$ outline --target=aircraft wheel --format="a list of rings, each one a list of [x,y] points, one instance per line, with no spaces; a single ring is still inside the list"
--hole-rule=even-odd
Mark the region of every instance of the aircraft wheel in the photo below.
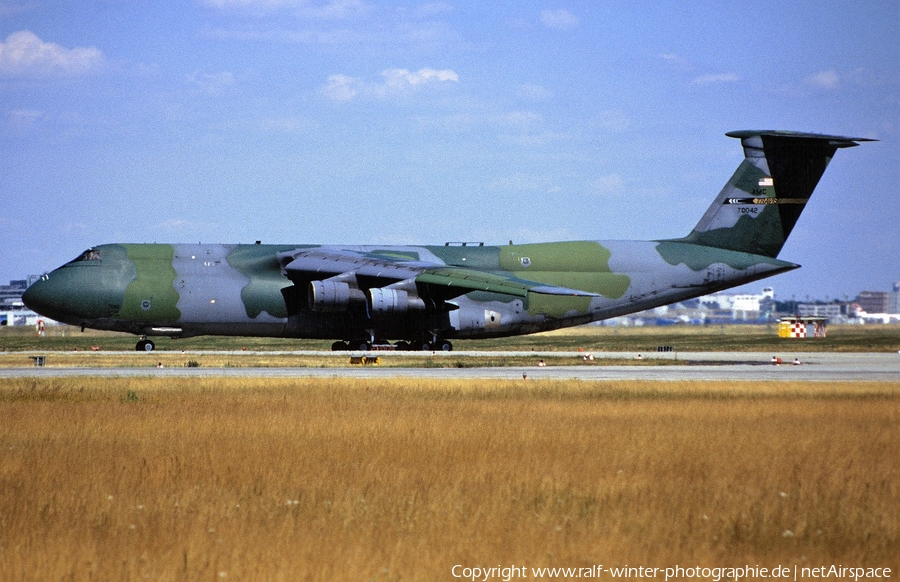
[[[332,344],[331,349],[333,351],[348,351],[350,348],[349,343],[341,341],[337,341]]]
[[[448,352],[452,351],[453,347],[451,342],[444,340],[440,340],[436,345],[438,350]]]
[[[370,351],[371,349],[371,344],[366,341],[362,341],[364,342],[360,342],[357,346],[358,351]]]
[[[154,342],[147,340],[139,340],[136,345],[136,351],[150,352],[154,350],[155,346]]]

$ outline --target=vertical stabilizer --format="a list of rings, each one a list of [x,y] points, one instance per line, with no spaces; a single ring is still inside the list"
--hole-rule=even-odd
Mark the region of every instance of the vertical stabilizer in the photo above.
[[[856,146],[860,141],[875,141],[868,139],[779,131],[733,131],[725,135],[741,139],[745,157],[735,173],[693,230],[683,241],[701,245],[773,257],[777,256],[834,154],[837,149]]]

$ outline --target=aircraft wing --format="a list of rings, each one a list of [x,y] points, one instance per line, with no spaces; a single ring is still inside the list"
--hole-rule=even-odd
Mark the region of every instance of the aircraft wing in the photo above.
[[[284,275],[296,282],[305,282],[335,278],[346,279],[352,276],[363,287],[383,287],[402,282],[414,281],[417,287],[424,289],[429,296],[446,300],[474,291],[482,291],[524,297],[530,292],[551,295],[578,296],[600,296],[594,293],[522,279],[509,274],[478,270],[404,258],[401,252],[396,258],[382,254],[372,255],[355,251],[319,247],[285,252],[278,254]]]
[[[506,275],[450,266],[427,269],[421,274],[416,277],[416,282],[436,287],[442,287],[461,290],[463,294],[472,291],[484,291],[524,297],[528,292],[551,295],[580,296],[600,296],[593,293],[557,286],[549,285]]]

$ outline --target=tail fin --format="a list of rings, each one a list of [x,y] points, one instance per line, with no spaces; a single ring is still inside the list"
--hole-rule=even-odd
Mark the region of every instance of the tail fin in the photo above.
[[[837,149],[857,146],[859,142],[876,140],[769,130],[729,132],[727,136],[741,139],[745,157],[735,173],[693,230],[683,241],[701,245],[773,257],[777,256],[831,159]]]

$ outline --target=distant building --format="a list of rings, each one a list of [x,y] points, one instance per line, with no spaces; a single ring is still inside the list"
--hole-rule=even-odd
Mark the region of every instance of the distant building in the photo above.
[[[733,294],[719,293],[703,296],[699,298],[700,305],[706,309],[727,311],[731,311],[731,319],[740,321],[757,320],[766,316],[771,310],[771,305],[774,300],[775,295],[773,287],[764,287],[760,294]]]
[[[39,275],[33,275],[23,280],[11,280],[9,285],[0,285],[0,326],[34,326],[39,321],[43,321],[45,325],[51,325],[56,323],[26,308],[22,300],[22,296],[29,285],[39,279]]]
[[[859,295],[858,304],[863,311],[870,314],[876,314],[889,313],[889,303],[890,295],[888,292],[874,291],[862,291]]]
[[[24,309],[15,309],[17,310],[0,311],[0,326],[35,326],[40,320],[46,325],[55,325],[56,322],[48,319],[30,310]]]
[[[892,292],[889,295],[889,299],[888,312],[894,314],[900,314],[900,282],[894,283]]]
[[[839,304],[832,303],[830,304],[797,304],[797,314],[802,317],[823,317],[832,320],[840,318],[846,311],[846,306]]]
[[[29,285],[27,280],[13,280],[7,285],[0,285],[0,310],[10,310],[18,308],[23,308],[22,300],[22,296]]]

